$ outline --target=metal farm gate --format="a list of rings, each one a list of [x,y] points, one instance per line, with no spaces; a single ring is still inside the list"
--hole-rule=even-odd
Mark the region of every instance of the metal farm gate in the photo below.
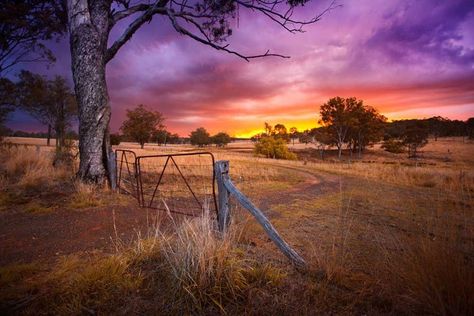
[[[210,214],[217,214],[217,203],[215,189],[214,155],[208,152],[150,155],[138,156],[131,150],[115,150],[117,167],[117,187],[120,192],[134,196],[141,207],[168,211],[174,213],[192,216],[201,216],[205,208],[209,209]]]
[[[306,264],[303,258],[285,242],[262,211],[255,206],[233,183],[229,174],[229,161],[221,161],[215,162],[214,157],[211,152],[205,152],[153,155],[138,156],[131,150],[115,150],[115,159],[117,174],[116,187],[120,192],[134,196],[141,207],[163,210],[169,212],[191,216],[201,216],[208,209],[210,214],[216,214],[219,231],[224,233],[230,224],[231,203],[230,198],[235,199],[240,205],[251,213],[277,247],[297,266],[304,267]],[[217,181],[219,192],[219,208],[217,204],[215,185]]]

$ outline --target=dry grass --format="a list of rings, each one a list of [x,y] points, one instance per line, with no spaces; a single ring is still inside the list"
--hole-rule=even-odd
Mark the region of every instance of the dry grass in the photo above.
[[[10,311],[16,308],[23,314],[54,314],[65,315],[91,313],[97,314],[160,313],[164,310],[172,314],[208,314],[223,313],[244,308],[247,300],[251,299],[250,292],[255,289],[265,292],[268,288],[278,286],[285,277],[281,270],[268,264],[260,264],[248,258],[238,244],[239,235],[236,229],[223,236],[215,231],[215,223],[207,216],[199,218],[188,219],[176,224],[176,232],[165,233],[160,227],[156,227],[147,238],[139,238],[133,245],[125,246],[121,242],[117,254],[107,256],[93,255],[75,255],[64,257],[49,271],[40,273],[31,279],[30,267],[12,269],[19,273],[2,275],[1,284],[8,288],[7,305]]]
[[[400,240],[395,244],[400,251],[387,252],[385,248],[386,258],[383,264],[383,268],[380,275],[385,282],[385,290],[392,295],[400,308],[406,312],[416,312],[426,314],[449,315],[472,315],[474,311],[474,267],[472,255],[474,248],[472,244],[465,249],[468,253],[458,249],[463,242],[456,239],[444,239],[443,237],[435,239]]]
[[[70,174],[66,169],[53,167],[50,152],[46,152],[38,151],[34,148],[30,147],[20,147],[14,146],[12,147],[3,147],[0,151],[0,161],[2,161],[1,169],[3,186],[7,183],[15,183],[21,186],[30,187],[45,185],[59,179],[64,179]]]
[[[257,197],[269,187],[278,187],[279,192],[301,181],[302,177],[291,174],[292,167],[322,176],[322,186],[327,179],[341,179],[340,189],[319,195],[314,192],[281,199],[281,204],[272,205],[272,221],[283,236],[303,254],[309,265],[307,272],[295,272],[268,240],[259,227],[236,216],[232,232],[222,237],[215,229],[215,223],[207,216],[173,222],[167,227],[159,225],[148,235],[127,246],[117,240],[118,252],[112,256],[68,257],[46,272],[33,276],[29,268],[17,268],[20,272],[7,275],[2,285],[9,289],[10,300],[21,302],[35,294],[24,311],[34,314],[128,313],[157,314],[164,310],[172,314],[354,314],[407,314],[474,315],[474,234],[473,209],[474,177],[468,163],[460,160],[469,158],[470,147],[457,146],[454,162],[441,162],[443,144],[439,143],[426,148],[426,153],[436,164],[410,166],[399,163],[387,164],[383,160],[370,163],[305,163],[256,158],[250,154],[216,151],[216,158],[230,160],[233,181]],[[97,187],[76,183],[75,188],[76,207],[92,207],[88,204],[97,196]],[[9,175],[5,173],[4,184],[10,185]],[[13,298],[14,288],[19,292]]]

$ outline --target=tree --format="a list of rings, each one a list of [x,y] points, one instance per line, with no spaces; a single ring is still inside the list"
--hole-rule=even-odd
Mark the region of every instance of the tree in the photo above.
[[[316,145],[320,153],[320,157],[323,161],[324,159],[324,154],[327,147],[333,145],[334,143],[334,138],[331,132],[328,127],[320,127],[313,130],[312,129],[312,133],[316,143]]]
[[[320,107],[320,119],[319,123],[327,126],[332,133],[335,140],[335,143],[338,149],[338,157],[341,158],[343,144],[346,142],[349,131],[355,119],[353,113],[356,107],[362,107],[362,100],[357,100],[355,97],[349,98],[334,97]]]
[[[181,139],[179,135],[176,133],[171,133],[168,137],[168,143],[171,144],[177,144],[181,143]]]
[[[299,138],[298,137],[298,131],[296,127],[291,127],[290,130],[290,138],[292,139],[293,145],[294,146],[295,139]]]
[[[219,133],[213,136],[212,137],[212,142],[218,147],[223,147],[227,145],[227,144],[231,142],[231,136],[224,132],[219,132]]]
[[[286,126],[285,125],[278,123],[280,124],[276,124],[273,128],[273,132],[272,135],[273,137],[282,139],[286,141],[287,142],[289,142],[289,137]]]
[[[122,123],[121,130],[125,136],[130,138],[139,143],[142,149],[144,148],[144,144],[150,140],[162,126],[164,119],[161,113],[156,111],[152,111],[145,108],[144,104],[139,104],[135,109],[131,110],[127,110],[126,117],[128,118]]]
[[[425,122],[419,121],[415,121],[414,124],[409,125],[402,136],[402,140],[403,144],[407,147],[407,150],[409,158],[417,158],[418,149],[426,145],[428,141],[429,130]]]
[[[312,137],[309,132],[305,131],[306,132],[301,133],[299,137],[299,142],[304,144],[306,145],[312,142]]]
[[[305,25],[316,23],[324,13],[334,8],[333,4],[320,14],[308,20],[299,20],[294,17],[294,9],[310,0],[290,0],[286,1],[276,0],[238,0],[220,1],[198,0],[191,4],[184,0],[131,1],[127,0],[97,0],[93,1],[81,0],[67,0],[68,26],[70,36],[72,69],[79,106],[80,162],[78,174],[83,180],[99,182],[103,180],[111,166],[105,164],[111,151],[108,128],[111,111],[105,76],[106,65],[116,56],[118,52],[142,26],[149,23],[155,15],[166,17],[175,31],[200,43],[220,51],[226,52],[247,60],[268,56],[288,57],[268,52],[255,55],[246,55],[233,50],[224,42],[232,33],[229,21],[236,17],[238,10],[245,9],[262,14],[291,33],[302,32]],[[114,42],[110,37],[111,32],[118,23],[127,18],[131,18],[131,23]]]
[[[20,63],[38,61],[54,61],[54,57],[50,50],[41,41],[54,39],[62,35],[66,32],[66,24],[67,20],[66,11],[62,1],[58,0],[51,1],[37,0],[3,0],[0,9],[0,76],[4,76],[12,67]]]
[[[389,138],[383,141],[381,148],[382,147],[385,151],[389,152],[394,153],[403,153],[405,145],[404,144],[401,140],[393,138]]]
[[[264,122],[264,126],[265,134],[268,136],[272,135],[273,131],[273,127],[269,124],[270,123]]]
[[[439,116],[437,116],[427,119],[429,132],[433,136],[435,141],[442,135],[443,135],[443,130],[446,125],[446,123],[450,120]]]
[[[383,137],[384,126],[387,118],[382,115],[374,108],[369,106],[363,105],[362,101],[353,108],[352,113],[353,118],[351,121],[351,125],[349,135],[351,147],[351,150],[357,148],[359,158],[361,158],[362,153],[368,145],[375,143],[381,140]]]
[[[190,134],[190,141],[192,145],[198,145],[196,146],[202,147],[211,143],[211,139],[210,135],[205,128],[201,127],[199,128],[198,128]]]
[[[474,117],[470,117],[466,122],[467,132],[469,139],[474,139]]]
[[[19,76],[20,80],[17,84],[18,102],[19,107],[28,113],[36,119],[42,124],[48,127],[47,145],[50,145],[51,131],[55,130],[56,146],[58,150],[62,150],[65,141],[66,131],[77,114],[77,103],[74,95],[63,77],[57,76],[52,80],[48,80],[42,76],[25,71],[22,71]]]
[[[167,131],[164,127],[157,129],[153,136],[153,140],[157,142],[158,146],[162,144],[166,146],[166,145],[169,141],[169,139],[171,135],[171,133]]]
[[[111,134],[110,137],[111,145],[118,146],[120,144],[121,140],[121,136],[118,134]]]
[[[0,78],[0,138],[6,132],[6,128],[4,125],[8,117],[9,113],[14,110],[14,106],[16,102],[16,88],[15,84],[8,79],[4,78]]]

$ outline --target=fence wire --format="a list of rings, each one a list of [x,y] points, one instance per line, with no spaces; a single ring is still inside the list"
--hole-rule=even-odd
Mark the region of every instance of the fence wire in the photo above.
[[[210,153],[194,153],[163,155],[139,156],[134,158],[134,152],[117,150],[118,187],[121,191],[135,196],[141,206],[173,213],[194,216],[201,216],[204,209],[208,208],[211,214],[217,214],[217,209],[214,182],[214,156]]]

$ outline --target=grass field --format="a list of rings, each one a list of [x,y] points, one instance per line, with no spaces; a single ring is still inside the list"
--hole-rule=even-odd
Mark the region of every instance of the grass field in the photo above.
[[[474,143],[460,138],[431,140],[415,162],[402,154],[385,153],[377,146],[371,148],[359,159],[346,153],[342,162],[337,161],[333,152],[327,152],[325,160],[321,160],[318,150],[311,145],[296,144],[288,146],[300,157],[295,162],[254,157],[251,142],[235,142],[224,148],[206,147],[219,160],[229,160],[231,179],[270,219],[283,238],[303,256],[309,265],[304,270],[293,267],[268,238],[261,227],[232,199],[232,223],[230,232],[225,237],[216,233],[213,215],[205,211],[201,217],[170,216],[167,212],[139,208],[134,198],[102,188],[78,183],[73,179],[75,167],[51,167],[52,148],[42,139],[7,139],[21,146],[3,147],[0,154],[0,238],[0,310],[7,314],[256,314],[294,315],[345,314],[394,314],[474,315]],[[134,150],[140,155],[186,152],[201,150],[187,146],[166,146],[146,145],[142,151],[137,144],[123,143],[117,148]]]

